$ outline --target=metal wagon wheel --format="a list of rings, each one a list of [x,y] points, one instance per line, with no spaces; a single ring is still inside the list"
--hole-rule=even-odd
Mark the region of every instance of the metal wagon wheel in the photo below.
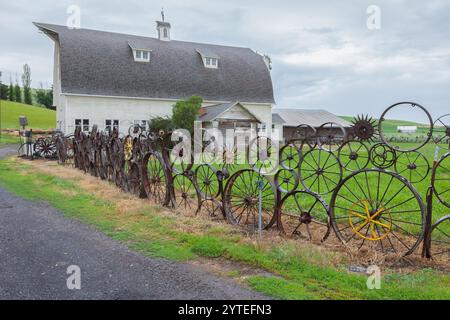
[[[249,226],[255,229],[258,227],[259,207],[259,195],[261,190],[262,228],[270,228],[276,221],[275,213],[277,200],[273,184],[268,180],[266,176],[261,175],[251,169],[244,169],[237,172],[229,178],[225,188],[223,203],[225,213],[228,221],[232,224]]]
[[[418,150],[430,141],[432,136],[433,126],[433,122],[431,116],[427,110],[422,106],[416,103],[412,102],[401,102],[390,106],[382,114],[378,123],[378,129],[381,140],[383,142],[393,149],[397,151],[403,152],[414,151]],[[398,118],[399,113],[405,115],[412,114],[416,115],[416,119],[428,119],[427,125],[429,126],[425,137],[422,141],[418,140],[411,148],[403,148],[394,142],[389,139],[387,130],[385,130],[391,126],[385,123],[387,119],[394,119]]]
[[[337,187],[342,178],[342,167],[337,157],[332,152],[321,149],[314,149],[316,150],[311,150],[304,155],[301,161],[300,166],[299,175],[300,181],[304,187],[308,190],[322,195],[330,193]]]
[[[73,166],[74,165],[75,153],[74,146],[75,148],[75,139],[73,135],[68,136],[64,137],[64,142],[66,150],[66,153],[65,164]]]
[[[179,209],[183,210],[187,213],[195,214],[198,210],[200,205],[200,197],[196,188],[193,181],[192,177],[183,174],[179,174],[174,177],[173,181],[175,196],[175,209]]]
[[[55,157],[56,153],[56,146],[53,142],[52,139],[44,138],[41,138],[37,139],[34,145],[34,152],[39,156],[47,159]]]
[[[369,149],[364,143],[360,141],[356,141],[352,140],[353,141],[348,141],[343,144],[339,149],[338,154],[338,158],[343,168],[344,168],[348,171],[352,172],[360,170],[366,168],[369,162]]]
[[[197,217],[202,217],[213,220],[221,220],[226,219],[226,216],[224,212],[222,202],[221,202],[216,199],[202,199],[201,202],[196,214]]]
[[[317,146],[317,130],[313,127],[307,124],[301,124],[295,128],[294,132],[291,136],[288,143],[293,144],[300,150],[306,152],[313,149]]]
[[[312,192],[305,190],[300,190],[288,194],[281,200],[278,211],[278,227],[282,233],[290,237],[295,237],[306,238],[309,240],[317,240],[324,241],[329,234],[331,226],[329,222],[328,207],[325,201],[318,195]]]
[[[444,149],[450,150],[450,114],[446,114],[446,115],[440,117],[434,122],[433,129],[433,140],[435,144]]]
[[[432,225],[431,232],[431,239],[430,252],[432,257],[436,257],[441,256],[446,258],[450,258],[450,214],[441,218]]]
[[[223,163],[222,168],[221,170],[227,173],[227,177],[228,177],[235,173],[239,168],[237,164],[237,148],[233,143],[233,146],[228,145],[224,145],[223,150]]]
[[[413,183],[417,183],[422,181],[427,178],[428,174],[430,170],[430,166],[428,161],[424,155],[417,151],[410,152],[403,152],[399,153],[395,162],[395,171],[402,176],[406,178],[409,182]]]
[[[127,164],[128,162],[129,167],[126,172],[126,189],[131,193],[134,195],[139,197],[141,194],[141,185],[142,181],[141,176],[141,171],[138,165],[137,164],[132,162],[126,161]]]
[[[396,173],[375,169],[365,169],[351,174],[341,182],[334,192],[330,204],[330,213],[331,223],[338,238],[349,247],[360,249],[365,245],[384,252],[392,252],[407,255],[412,253],[423,239],[425,224],[425,206],[419,194],[409,182]]]
[[[182,174],[186,173],[192,169],[193,165],[193,155],[189,151],[190,156],[186,155],[186,150],[185,150],[183,145],[179,144],[174,147],[170,152],[170,166],[173,173],[178,174]]]
[[[252,167],[256,171],[264,175],[269,174],[274,174],[278,168],[279,160],[279,155],[280,155],[278,142],[268,137],[262,136],[258,136],[249,143],[248,154],[248,162]]]
[[[395,165],[395,162],[397,158],[397,154],[395,150],[388,145],[384,143],[380,143],[373,145],[369,152],[369,158],[371,163],[377,168],[382,169],[386,169],[391,167]]]
[[[293,170],[281,169],[280,168],[275,175],[274,180],[275,185],[280,192],[284,193],[288,193],[293,191],[296,190],[299,184],[299,178],[295,171]]]
[[[441,158],[436,164],[433,171],[432,176],[432,183],[435,195],[442,204],[449,208],[450,208],[450,153],[448,153],[441,157]]]
[[[142,179],[143,177],[144,188],[148,198],[158,203],[165,205],[168,203],[167,194],[167,183],[168,179],[167,172],[162,159],[158,153],[154,153],[150,152],[145,155],[143,163],[143,172]]]
[[[204,199],[210,199],[218,197],[221,190],[220,182],[217,174],[217,170],[212,166],[208,164],[203,164],[198,166],[195,170],[194,175],[194,182],[200,195]]]
[[[58,164],[62,165],[65,164],[66,160],[66,156],[67,152],[65,142],[64,144],[64,139],[62,136],[58,135],[55,139],[56,152]]]
[[[134,140],[132,136],[129,135],[125,137],[123,141],[123,156],[126,161],[128,161],[132,159],[133,157],[134,144]]]
[[[300,166],[301,156],[301,151],[295,144],[291,143],[287,144],[280,149],[280,162],[281,166],[285,169],[292,170],[296,169]]]
[[[318,128],[316,133],[317,139],[317,145],[322,149],[333,152],[338,150],[343,143],[347,140],[347,134],[345,128],[341,125],[337,123],[332,122],[328,122],[323,124]]]

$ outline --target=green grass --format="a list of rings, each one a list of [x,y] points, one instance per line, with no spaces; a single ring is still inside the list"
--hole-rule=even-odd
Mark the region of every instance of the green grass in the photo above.
[[[212,223],[204,224],[200,232],[189,232],[190,229],[180,229],[180,224],[184,227],[194,226],[198,221],[180,216],[165,215],[158,207],[146,207],[139,211],[118,215],[115,201],[101,199],[81,188],[76,179],[71,181],[37,171],[30,165],[25,165],[10,159],[0,160],[0,185],[14,193],[31,200],[45,200],[67,216],[92,225],[109,236],[148,256],[165,258],[177,261],[191,260],[201,257],[227,259],[271,272],[274,276],[250,276],[247,283],[256,290],[280,299],[450,299],[450,277],[433,270],[424,270],[403,275],[387,274],[383,277],[381,290],[368,290],[366,286],[367,278],[363,275],[349,273],[343,260],[335,265],[331,265],[327,262],[336,258],[336,253],[319,251],[312,246],[302,247],[289,242],[263,247],[245,240],[245,236],[235,232],[233,228]]]
[[[3,133],[2,133],[0,137],[0,147],[2,146],[14,144],[19,144],[20,142],[19,137]]]
[[[29,125],[28,128],[35,129],[44,129],[42,130],[54,129],[56,126],[56,112],[51,110],[39,107],[13,102],[2,100],[1,103],[1,118],[0,129],[19,129],[19,116],[27,116]]]

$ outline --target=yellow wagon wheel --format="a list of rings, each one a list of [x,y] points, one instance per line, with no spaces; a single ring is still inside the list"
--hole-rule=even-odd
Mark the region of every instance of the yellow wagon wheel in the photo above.
[[[330,203],[330,214],[331,224],[338,238],[347,246],[358,250],[365,246],[385,253],[390,252],[405,255],[411,254],[423,239],[425,226],[425,206],[420,196],[410,182],[395,173],[378,169],[366,169],[352,173],[341,182],[334,191]]]

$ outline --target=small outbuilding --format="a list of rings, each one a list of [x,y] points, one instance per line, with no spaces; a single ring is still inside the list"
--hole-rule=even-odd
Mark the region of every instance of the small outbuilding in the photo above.
[[[290,108],[274,108],[272,112],[272,122],[275,128],[278,126],[283,129],[283,140],[289,140],[294,136],[296,129],[299,125],[307,125],[317,130],[321,126],[326,123],[333,123],[338,125],[329,130],[337,131],[333,134],[341,134],[342,130],[341,128],[345,129],[346,133],[350,134],[352,124],[349,122],[325,110],[300,109]]]

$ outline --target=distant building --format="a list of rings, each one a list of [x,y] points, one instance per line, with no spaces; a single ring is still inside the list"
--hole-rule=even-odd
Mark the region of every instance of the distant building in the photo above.
[[[412,134],[417,132],[417,126],[399,126],[398,125],[397,130],[399,133],[403,133]]]
[[[326,123],[334,123],[345,129],[347,134],[350,134],[352,124],[349,122],[325,110],[316,110],[288,108],[274,108],[272,111],[272,122],[274,127],[282,128],[283,136],[284,140],[289,140],[294,136],[296,129],[299,125],[308,125],[317,130],[322,125]],[[332,129],[337,134],[342,134],[342,130],[337,127]]]

